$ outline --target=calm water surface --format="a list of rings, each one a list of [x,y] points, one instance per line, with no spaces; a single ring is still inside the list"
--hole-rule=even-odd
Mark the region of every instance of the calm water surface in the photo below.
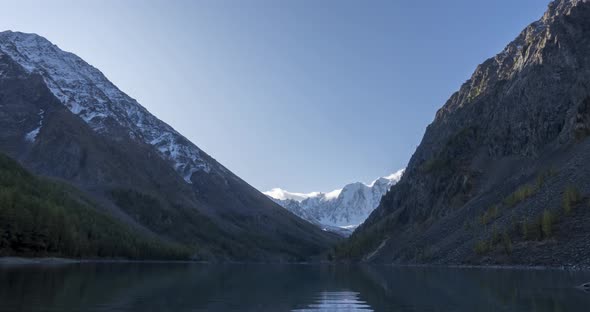
[[[590,294],[575,287],[590,280],[590,272],[476,269],[368,267],[361,266],[253,265],[148,264],[120,264],[88,264],[0,266],[0,311],[241,311],[552,311],[590,311]]]

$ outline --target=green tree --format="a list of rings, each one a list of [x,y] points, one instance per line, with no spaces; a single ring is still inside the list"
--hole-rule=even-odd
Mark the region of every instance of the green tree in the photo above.
[[[542,218],[542,229],[543,237],[546,238],[550,238],[553,233],[553,225],[555,221],[555,217],[553,215],[549,210],[545,210],[543,213]]]

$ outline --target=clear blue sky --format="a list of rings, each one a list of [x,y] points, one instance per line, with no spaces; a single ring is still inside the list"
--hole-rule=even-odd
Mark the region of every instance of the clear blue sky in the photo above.
[[[295,0],[119,1],[7,1],[1,0],[0,29],[39,33],[65,50],[73,52],[101,70],[110,80],[160,118],[167,122],[227,167],[262,191],[277,187],[299,192],[328,191],[354,181],[367,182],[405,167],[436,111],[483,60],[501,51],[526,25],[540,17],[549,0],[446,0],[399,1]]]

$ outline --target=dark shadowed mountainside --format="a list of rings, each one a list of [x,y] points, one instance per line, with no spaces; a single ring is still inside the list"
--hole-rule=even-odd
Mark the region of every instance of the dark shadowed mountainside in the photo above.
[[[457,264],[590,265],[590,138],[590,2],[581,0],[559,0],[551,3],[543,17],[530,25],[498,55],[485,61],[437,113],[410,161],[403,178],[384,197],[379,206],[348,242],[335,249],[336,255],[342,258],[368,262]]]

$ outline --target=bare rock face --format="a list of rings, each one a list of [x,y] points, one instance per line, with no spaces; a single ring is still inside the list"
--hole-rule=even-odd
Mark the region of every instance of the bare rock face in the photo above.
[[[534,249],[540,256],[523,259],[514,258],[514,253],[532,249],[533,242],[525,241],[518,229],[540,216],[547,210],[556,216],[555,226],[569,222],[571,215],[561,217],[561,196],[568,184],[574,185],[586,196],[590,187],[590,166],[583,160],[590,156],[587,137],[590,131],[590,2],[582,0],[559,0],[551,3],[543,17],[530,25],[498,55],[485,61],[437,113],[414,154],[401,181],[385,196],[380,206],[354,234],[350,242],[340,249],[342,256],[373,261],[404,263],[410,262],[461,263],[469,262],[544,263],[542,256],[562,248],[546,242],[567,238],[567,228],[561,228],[552,236],[542,240],[551,247]],[[590,249],[587,245],[577,257],[567,253],[554,261],[560,263],[589,262]],[[505,199],[525,185],[531,185],[531,193],[514,205],[507,205]],[[498,236],[502,234],[514,250],[501,256],[495,254],[501,249]],[[492,220],[478,221],[492,207],[496,207]],[[486,243],[486,250],[475,252],[478,243]],[[382,242],[387,242],[376,254],[372,253]],[[543,180],[534,186],[536,179]]]

